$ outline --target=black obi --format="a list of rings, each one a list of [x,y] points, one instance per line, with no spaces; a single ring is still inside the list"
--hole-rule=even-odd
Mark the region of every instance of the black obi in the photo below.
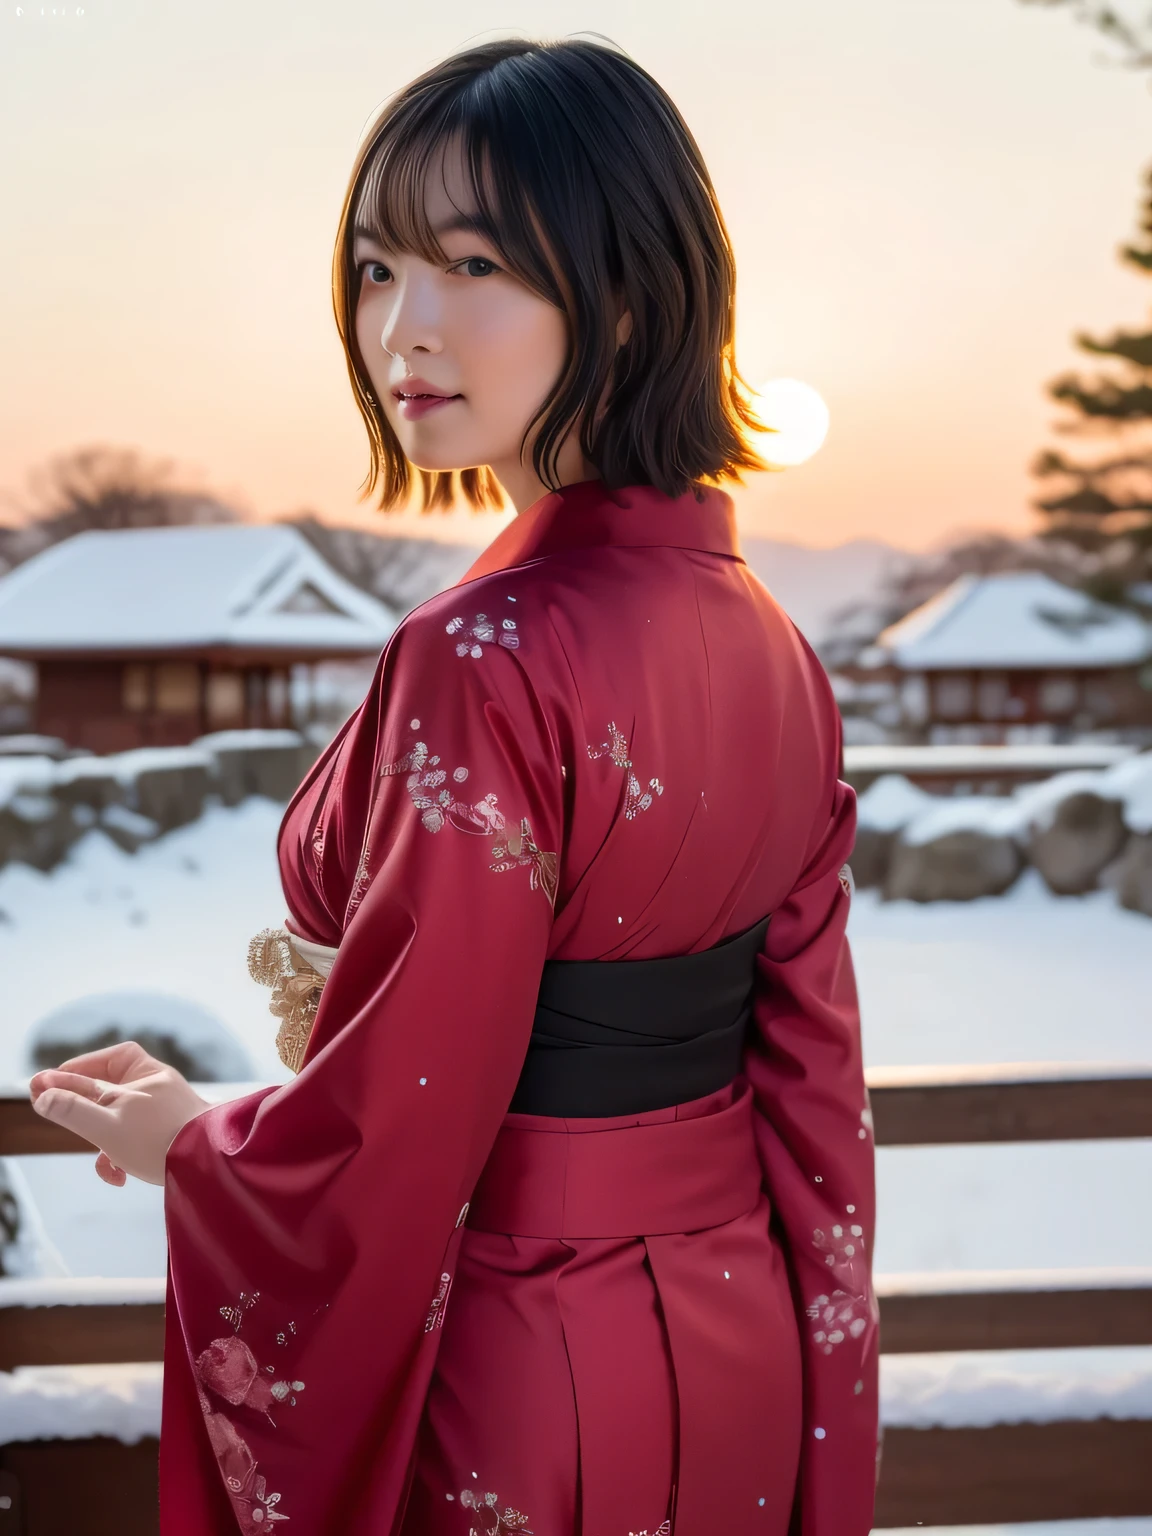
[[[544,964],[529,1049],[511,1104],[512,1112],[571,1118],[625,1115],[659,1109],[696,1099],[726,1086],[741,1070],[745,1033],[751,1014],[756,975],[755,958],[762,949],[769,921],[767,915],[752,927],[708,949],[684,955],[641,960],[603,961],[548,961]]]

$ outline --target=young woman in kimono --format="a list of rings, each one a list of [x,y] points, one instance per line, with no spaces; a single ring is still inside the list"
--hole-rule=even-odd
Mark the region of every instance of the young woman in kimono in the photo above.
[[[607,45],[513,41],[486,44],[436,66],[387,105],[367,135],[352,175],[335,251],[335,309],[385,508],[403,500],[418,469],[426,507],[495,505],[502,490],[519,512],[456,585],[407,614],[384,649],[370,693],[317,762],[286,812],[278,844],[288,921],[254,941],[253,971],[272,984],[291,1081],[215,1107],[131,1042],[36,1075],[37,1108],[90,1138],[112,1183],[131,1173],[165,1185],[169,1255],[161,1461],[161,1536],[258,1533],[280,1520],[306,1536],[867,1536],[877,1461],[877,1311],[871,1286],[873,1155],[846,925],[855,802],[839,777],[839,719],[822,667],[742,559],[725,480],[762,465],[746,444],[751,418],[733,360],[733,265],[729,242],[700,152],[669,98],[644,71]]]

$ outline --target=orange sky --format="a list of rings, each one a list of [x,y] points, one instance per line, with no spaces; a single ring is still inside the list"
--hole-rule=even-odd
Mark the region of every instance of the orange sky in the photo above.
[[[0,190],[7,234],[0,266],[0,490],[19,497],[30,470],[53,454],[98,441],[175,461],[184,475],[264,518],[310,508],[335,521],[382,521],[356,500],[368,461],[331,315],[328,269],[339,206],[358,138],[381,100],[430,61],[483,35],[601,31],[625,47],[670,89],[704,147],[738,256],[738,363],[754,384],[785,374],[813,383],[831,406],[827,444],[809,464],[753,481],[737,500],[744,531],[825,546],[863,535],[921,548],[960,528],[1029,526],[1029,462],[1057,414],[1044,398],[1043,381],[1076,362],[1070,334],[1142,323],[1152,294],[1114,259],[1117,245],[1135,234],[1141,170],[1152,157],[1152,101],[1144,78],[1101,65],[1106,46],[1063,13],[990,0],[717,0],[706,12],[671,0],[455,0],[410,10],[363,0],[171,6],[88,0],[83,15],[0,17]],[[389,518],[386,527],[488,541],[507,518]]]

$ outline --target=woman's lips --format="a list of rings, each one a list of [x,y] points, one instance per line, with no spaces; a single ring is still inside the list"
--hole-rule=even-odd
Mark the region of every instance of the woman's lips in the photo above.
[[[421,395],[401,397],[399,401],[399,412],[406,420],[416,420],[461,398],[459,395]]]

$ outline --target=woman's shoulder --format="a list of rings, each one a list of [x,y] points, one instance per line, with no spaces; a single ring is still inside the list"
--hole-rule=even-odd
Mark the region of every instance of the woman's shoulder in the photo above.
[[[516,567],[489,573],[458,583],[431,597],[403,617],[393,640],[401,651],[431,663],[442,661],[445,665],[474,664],[499,653],[520,663],[520,670],[530,672],[553,652],[556,639],[548,614],[550,605],[545,587],[551,585],[537,566]]]

